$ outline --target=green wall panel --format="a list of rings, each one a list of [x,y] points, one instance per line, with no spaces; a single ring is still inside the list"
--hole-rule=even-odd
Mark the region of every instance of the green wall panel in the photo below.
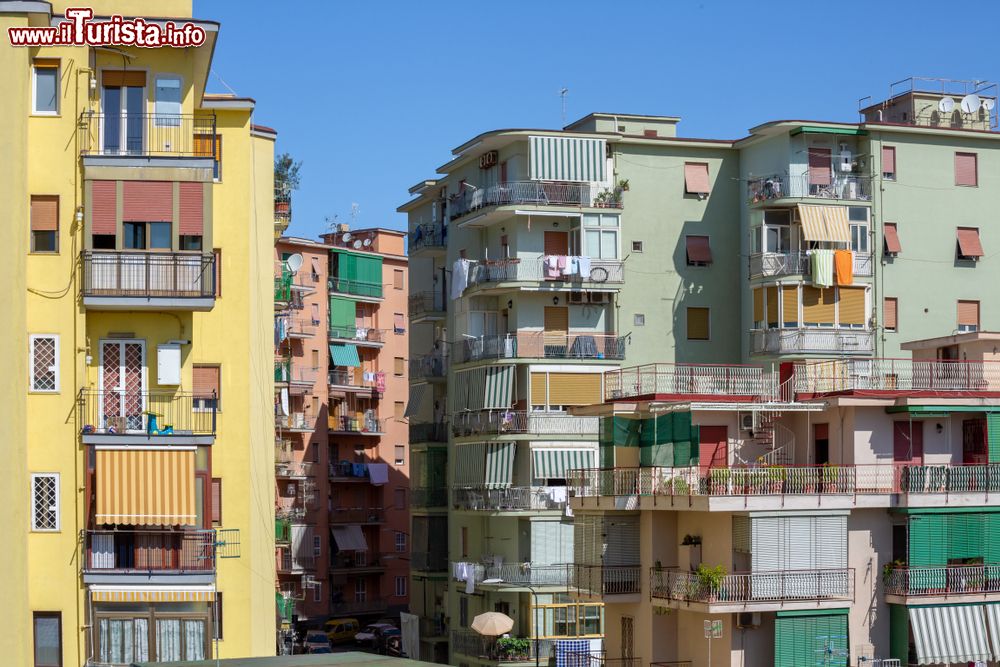
[[[904,665],[908,664],[909,642],[909,625],[908,612],[906,607],[902,605],[889,605],[890,617],[890,657],[899,660]]]
[[[991,413],[987,414],[988,455],[988,459],[990,463],[1000,463],[1000,413]]]

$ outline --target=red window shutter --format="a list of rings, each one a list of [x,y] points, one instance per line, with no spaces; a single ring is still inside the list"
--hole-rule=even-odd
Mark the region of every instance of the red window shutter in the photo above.
[[[179,184],[179,235],[203,236],[204,184],[183,182]]]
[[[884,299],[883,310],[884,329],[895,331],[898,325],[897,321],[898,315],[898,302],[896,297],[887,297]]]
[[[831,175],[831,148],[808,148],[808,157],[809,181],[810,185],[830,185],[832,180]]]
[[[882,170],[883,174],[895,174],[896,169],[895,164],[895,147],[889,146],[882,146]]]
[[[655,129],[643,129],[643,136],[647,138],[653,138],[658,137],[658,131]]]
[[[982,257],[984,253],[980,240],[978,228],[967,228],[959,227],[957,230],[957,238],[959,249],[959,254],[965,257]]]
[[[829,424],[822,423],[824,424],[814,424],[814,436],[816,440],[828,439],[829,435]]]
[[[687,260],[692,263],[699,262],[708,263],[712,263],[712,255],[708,236],[686,236],[686,243]]]
[[[543,234],[543,255],[568,255],[569,238],[567,233],[558,231],[545,231]]]
[[[161,181],[125,181],[123,195],[123,220],[133,222],[169,222],[173,220],[173,183]]]
[[[91,219],[92,233],[102,235],[114,235],[117,231],[117,181],[92,181],[91,208]]]
[[[977,186],[977,153],[969,153],[955,152],[955,184],[958,186]]]
[[[222,521],[222,482],[221,478],[212,478],[211,483],[211,520],[214,525],[221,525]]]
[[[685,191],[690,194],[708,194],[710,190],[708,163],[685,163],[684,167],[685,187]]]
[[[898,236],[897,223],[885,223],[884,228],[884,237],[885,253],[896,254],[901,253],[901,245]]]

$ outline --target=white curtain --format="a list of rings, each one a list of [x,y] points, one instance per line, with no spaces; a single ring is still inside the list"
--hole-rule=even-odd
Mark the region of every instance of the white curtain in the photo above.
[[[98,569],[111,569],[115,567],[114,548],[114,534],[96,534],[92,536],[91,549],[91,567]]]
[[[137,618],[133,620],[134,630],[134,660],[137,662],[144,662],[149,660],[149,648],[148,644],[149,630],[149,621],[145,618]]]
[[[156,635],[157,653],[156,660],[160,662],[178,661],[182,659],[181,652],[180,619],[156,619]]]
[[[101,619],[99,623],[100,645],[99,654],[101,662],[116,664],[131,664],[137,658],[134,654],[133,623],[131,619]]]
[[[205,622],[201,620],[193,620],[187,619],[183,621],[184,625],[184,637],[185,651],[184,660],[205,660]]]

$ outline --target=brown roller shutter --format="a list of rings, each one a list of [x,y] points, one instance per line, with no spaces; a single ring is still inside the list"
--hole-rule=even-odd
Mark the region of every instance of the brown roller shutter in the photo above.
[[[891,331],[896,331],[898,324],[898,302],[896,297],[888,297],[884,298],[883,311],[884,329]]]
[[[123,185],[123,220],[131,222],[173,222],[173,183],[165,181],[125,181]]]
[[[831,149],[827,148],[819,148],[813,147],[808,149],[808,159],[809,181],[811,185],[831,185]]]
[[[211,519],[213,525],[221,525],[222,521],[222,482],[221,478],[211,478]]]
[[[144,71],[126,70],[104,70],[102,74],[102,81],[104,86],[109,87],[129,86],[138,87],[144,87],[146,84],[146,74]]]
[[[710,336],[710,312],[708,308],[700,307],[689,307],[687,310],[687,340],[709,340]]]
[[[32,231],[58,231],[58,211],[59,199],[58,195],[32,195],[30,199],[30,227]]]
[[[546,373],[542,373],[532,372],[530,376],[531,387],[530,392],[530,400],[532,405],[545,405],[547,402],[547,380]]]
[[[586,374],[576,373],[555,373],[549,373],[549,405],[589,405],[602,402],[601,389],[601,374],[591,373]]]
[[[804,286],[802,292],[803,323],[814,324],[835,324],[835,293],[833,288],[818,288],[811,286]]]
[[[799,303],[798,290],[797,286],[782,286],[781,290],[783,302],[782,307],[782,323],[787,326],[798,326],[799,322]]]
[[[978,183],[977,166],[977,153],[969,153],[955,152],[955,185],[960,186],[976,186]]]
[[[215,397],[220,395],[220,367],[212,365],[194,365],[192,375],[193,395],[201,397],[211,397],[214,392]]]
[[[865,305],[865,292],[864,288],[849,288],[841,287],[839,290],[839,323],[842,325],[864,325],[866,320]]]
[[[566,232],[550,231],[545,231],[543,237],[543,253],[546,255],[568,255],[568,235]]]
[[[91,198],[91,217],[92,233],[99,235],[114,235],[117,231],[117,181],[93,181],[91,187],[92,191]]]
[[[763,321],[764,315],[764,289],[755,289],[753,292],[753,322],[759,322]]]
[[[203,235],[204,199],[204,183],[182,182],[179,186],[179,234],[184,235],[190,235],[199,236]]]
[[[543,340],[545,345],[567,345],[569,324],[568,323],[569,316],[568,307],[544,307],[544,329]]]
[[[958,303],[957,313],[958,317],[958,325],[963,326],[974,326],[978,328],[979,324],[979,310],[980,306],[979,301],[961,300]]]
[[[779,323],[778,314],[778,287],[765,287],[767,324],[768,327],[777,327]]]

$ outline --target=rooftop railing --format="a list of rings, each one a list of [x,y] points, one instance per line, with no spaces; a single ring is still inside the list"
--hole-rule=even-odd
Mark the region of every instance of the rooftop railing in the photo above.
[[[81,155],[90,156],[149,157],[214,157],[216,120],[215,115],[168,114],[102,113],[82,112],[78,126]]]
[[[82,251],[83,287],[83,297],[124,297],[181,299],[186,298],[212,298],[215,294],[215,256],[211,253],[183,252],[99,251]]]
[[[515,333],[487,335],[458,341],[452,344],[452,358],[460,363],[491,359],[534,358],[557,359],[598,359],[619,360],[624,358],[626,337],[615,334],[580,332],[561,333],[540,331],[519,331]]]
[[[622,200],[611,193],[602,193],[601,187],[595,183],[550,182],[539,181],[520,181],[503,183],[483,188],[468,186],[463,191],[449,198],[450,219],[454,220],[467,214],[487,207],[509,205],[534,205],[541,206],[623,208]]]
[[[861,359],[806,362],[795,363],[795,393],[818,394],[846,391],[888,391],[977,392],[1000,391],[1000,362],[896,359]]]
[[[556,257],[551,261],[548,257],[530,258],[519,258],[496,260],[481,260],[473,262],[469,270],[468,286],[483,284],[509,282],[581,282],[620,284],[624,282],[623,271],[623,262],[619,260],[604,260],[585,258],[587,265],[581,268],[581,257],[564,257],[565,270],[558,267],[560,258]]]
[[[453,434],[458,437],[474,435],[523,434],[552,434],[586,435],[597,436],[599,424],[597,417],[578,416],[562,413],[547,413],[504,410],[487,410],[454,414],[451,420]]]
[[[605,371],[605,400],[614,400],[661,394],[698,395],[714,395],[750,398],[760,400],[777,400],[778,388],[777,377],[767,373],[760,366],[723,365],[654,364]]]
[[[214,435],[216,428],[216,408],[217,400],[214,396],[202,396],[187,392],[107,390],[82,389],[79,395],[83,435],[126,435],[143,434],[151,436],[171,436]]]
[[[751,330],[751,353],[756,354],[821,353],[852,354],[869,354],[873,352],[873,331],[864,329],[816,328],[775,328]]]
[[[483,486],[457,486],[452,488],[452,504],[455,509],[475,511],[499,512],[522,511],[564,510],[567,502],[566,487],[516,487],[494,488]]]
[[[945,597],[971,594],[1000,593],[1000,564],[973,564],[971,565],[953,565],[934,567],[898,567],[890,569],[884,573],[883,578],[886,594],[907,597]]]
[[[835,600],[854,601],[854,568],[847,568],[741,573],[726,574],[717,585],[704,581],[694,572],[653,567],[650,571],[650,595],[654,598],[703,603],[738,603],[747,604],[815,600]]]
[[[641,592],[641,567],[637,565],[622,566],[618,565],[594,565],[574,564],[571,571],[572,575],[571,585],[579,590],[596,596],[613,595],[636,594]]]
[[[84,537],[84,548],[83,571],[89,573],[125,574],[150,573],[162,574],[169,573],[210,573],[215,571],[216,530],[124,530],[86,530]]]

